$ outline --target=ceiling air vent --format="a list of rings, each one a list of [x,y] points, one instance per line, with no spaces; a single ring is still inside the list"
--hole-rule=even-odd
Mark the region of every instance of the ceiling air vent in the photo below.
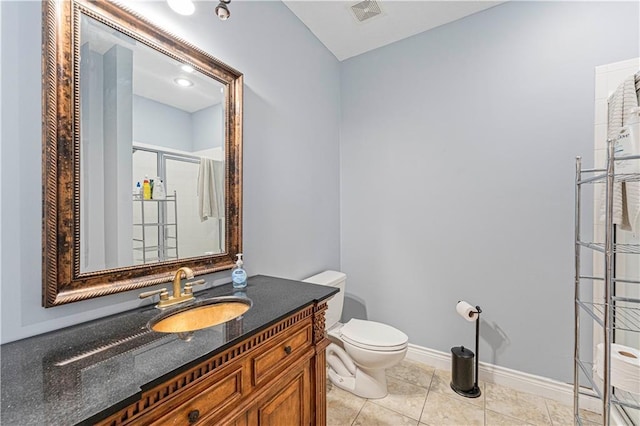
[[[354,4],[351,9],[355,17],[359,22],[363,22],[376,16],[381,14],[382,12],[378,3],[374,0],[364,0],[364,1]]]

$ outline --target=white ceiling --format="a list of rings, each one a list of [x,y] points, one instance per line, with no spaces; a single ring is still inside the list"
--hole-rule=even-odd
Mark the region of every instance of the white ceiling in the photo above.
[[[351,6],[362,1],[322,0],[282,0],[285,4],[340,61],[397,41],[503,3],[503,1],[460,1],[456,0],[440,1],[420,0],[408,1],[388,0],[378,1],[382,14],[359,23],[351,12]]]

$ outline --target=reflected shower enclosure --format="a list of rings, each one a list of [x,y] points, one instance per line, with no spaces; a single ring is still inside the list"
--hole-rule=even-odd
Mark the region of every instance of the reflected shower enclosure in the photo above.
[[[211,159],[216,153],[212,153],[207,158],[184,153],[167,152],[157,148],[136,146],[133,151],[133,217],[133,261],[135,265],[188,257],[193,257],[224,252],[224,214],[221,210],[220,215],[203,220],[200,199],[202,195],[199,190],[199,179],[202,160],[212,160],[217,165],[216,170],[222,172],[214,182],[216,194],[220,193],[223,200],[223,161]],[[159,179],[163,182],[167,198],[161,199],[152,198],[146,201],[138,189],[138,184],[142,187],[145,177],[156,185]]]

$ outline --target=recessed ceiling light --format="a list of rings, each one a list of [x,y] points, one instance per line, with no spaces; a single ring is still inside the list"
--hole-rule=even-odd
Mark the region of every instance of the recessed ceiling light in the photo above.
[[[193,82],[185,78],[180,77],[180,78],[173,79],[175,83],[183,87],[188,87],[193,86]]]
[[[166,0],[171,9],[177,13],[183,15],[189,15],[193,14],[195,10],[195,6],[192,0]]]
[[[189,73],[190,73],[194,72],[194,68],[190,65],[186,64],[183,64],[181,67],[182,71]]]

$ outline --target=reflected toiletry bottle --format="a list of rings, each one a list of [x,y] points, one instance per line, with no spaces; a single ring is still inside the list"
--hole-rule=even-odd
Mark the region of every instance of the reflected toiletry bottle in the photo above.
[[[151,199],[151,189],[149,181],[146,177],[143,182],[143,199],[147,200]]]
[[[135,199],[137,200],[142,198],[142,188],[140,183],[139,180],[133,190],[133,199]]]
[[[166,192],[165,190],[163,181],[158,177],[157,177],[154,183],[152,195],[153,199],[160,200],[165,200],[166,198]]]
[[[238,259],[236,262],[236,267],[232,271],[232,280],[234,288],[245,288],[247,285],[247,276],[246,272],[243,268],[243,262],[242,258],[243,254],[239,252],[237,255]]]

